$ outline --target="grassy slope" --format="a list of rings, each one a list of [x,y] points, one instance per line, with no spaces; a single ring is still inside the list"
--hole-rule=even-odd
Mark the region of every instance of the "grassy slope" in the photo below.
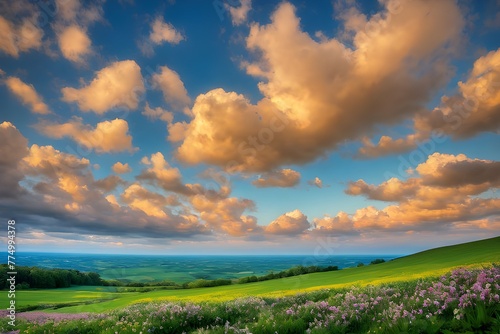
[[[317,273],[287,278],[240,285],[235,285],[210,288],[179,290],[165,290],[146,293],[135,293],[119,294],[108,292],[99,292],[99,298],[118,297],[113,300],[89,305],[75,306],[58,309],[57,312],[99,312],[125,306],[132,303],[156,300],[186,300],[198,302],[205,301],[219,301],[248,296],[280,296],[324,288],[338,288],[355,285],[377,284],[439,275],[459,266],[476,266],[500,262],[500,237],[458,245],[439,248],[418,253],[381,264],[362,267],[345,269],[335,272]],[[44,294],[46,301],[60,302],[92,299],[90,291],[82,291],[78,297],[78,291],[72,290],[55,295],[59,290],[22,291],[18,292],[18,304],[23,305],[37,303]],[[0,302],[0,307],[4,308],[4,304]]]

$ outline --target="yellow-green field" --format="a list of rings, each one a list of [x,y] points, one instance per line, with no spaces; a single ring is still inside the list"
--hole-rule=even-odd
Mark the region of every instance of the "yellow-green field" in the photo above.
[[[424,277],[434,277],[445,273],[456,267],[478,267],[500,262],[500,236],[490,239],[434,249],[399,258],[389,262],[356,268],[350,268],[332,272],[316,273],[267,281],[208,288],[173,290],[163,290],[141,293],[137,292],[119,293],[114,288],[100,287],[77,287],[62,289],[36,290],[18,291],[16,301],[18,307],[22,306],[42,304],[68,304],[73,305],[46,311],[74,313],[81,312],[102,312],[140,302],[163,300],[186,300],[194,302],[209,301],[223,301],[248,296],[280,296],[321,289],[349,287],[355,284],[359,286],[409,280]],[[7,308],[6,299],[1,299],[0,308]]]

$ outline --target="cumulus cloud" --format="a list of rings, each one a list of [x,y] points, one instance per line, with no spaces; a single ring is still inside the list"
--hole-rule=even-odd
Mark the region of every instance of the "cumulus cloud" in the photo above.
[[[131,172],[132,169],[131,168],[128,163],[122,164],[124,163],[118,162],[116,162],[112,167],[112,171],[117,174],[123,174]]]
[[[131,208],[142,211],[149,216],[161,218],[168,218],[168,213],[166,210],[167,205],[178,204],[178,202],[175,197],[166,197],[156,192],[152,192],[137,184],[133,184],[125,190],[121,197],[122,201],[128,204]]]
[[[420,207],[417,203],[409,202],[396,206],[389,206],[381,210],[379,210],[372,206],[357,210],[353,217],[355,228],[366,231],[367,232],[371,230],[394,231],[419,231],[426,230],[431,231],[451,229],[458,223],[466,221],[471,225],[484,229],[492,229],[490,224],[486,225],[482,223],[484,218],[490,217],[494,217],[491,223],[495,222],[500,212],[498,208],[500,204],[500,200],[495,198],[487,199],[481,199],[477,198],[464,200],[459,203],[454,203],[430,210]],[[480,222],[479,225],[474,222]]]
[[[109,121],[98,122],[95,129],[88,125],[83,124],[81,118],[76,117],[66,123],[58,124],[59,123],[43,122],[35,126],[38,131],[49,137],[59,139],[65,137],[69,137],[79,144],[86,148],[94,150],[99,153],[106,153],[128,151],[132,153],[135,149],[132,144],[132,136],[128,133],[129,129],[127,121],[120,119],[116,119]]]
[[[23,52],[26,52],[33,49],[38,50],[42,45],[42,40],[44,33],[42,29],[35,25],[38,19],[38,15],[36,11],[33,10],[28,17],[23,18],[20,22],[16,24],[5,17],[0,15],[0,50],[9,55],[16,58]]]
[[[350,183],[345,192],[351,195],[363,195],[371,199],[397,202],[380,210],[372,206],[357,210],[352,217],[354,228],[365,231],[374,230],[388,230],[405,231],[449,228],[466,221],[471,225],[477,224],[478,228],[491,228],[491,224],[484,221],[493,223],[500,214],[500,199],[479,195],[499,187],[499,171],[500,165],[495,161],[472,159],[462,155],[453,155],[436,153],[428,157],[427,161],[417,166],[416,171],[419,175],[403,180],[393,178],[378,185],[369,185],[363,179]]]
[[[188,193],[189,189],[183,184],[181,172],[178,168],[172,167],[169,164],[165,159],[163,154],[159,152],[152,154],[150,158],[147,157],[143,158],[142,162],[150,167],[142,171],[138,178],[140,180],[147,180],[157,184],[165,190],[184,193]]]
[[[25,83],[20,79],[16,77],[9,77],[4,81],[7,87],[23,104],[29,106],[33,113],[42,114],[47,114],[51,113],[49,107],[44,103],[42,99],[33,86]]]
[[[227,3],[224,4],[225,8],[229,11],[233,25],[237,26],[243,24],[247,19],[248,13],[251,9],[252,7],[251,0],[239,0],[240,4],[238,7],[232,6]]]
[[[255,210],[255,203],[251,200],[232,197],[214,201],[203,195],[194,195],[190,201],[192,206],[199,214],[201,219],[207,223],[209,227],[215,231],[222,232],[232,236],[245,236],[261,232],[261,227],[257,225],[257,221],[256,217],[249,215],[243,213],[248,210],[252,211]]]
[[[91,41],[87,34],[85,30],[80,27],[76,25],[72,25],[64,28],[58,35],[58,41],[59,47],[62,53],[65,58],[76,63],[84,63],[84,57],[91,53]]]
[[[450,97],[444,96],[439,107],[434,109],[432,112],[419,115],[415,120],[417,132],[428,132],[432,130],[440,130],[449,135],[455,138],[467,138],[482,132],[497,132],[500,128],[500,48],[495,51],[492,51],[476,60],[467,81],[458,83],[458,93]]]
[[[142,192],[132,186],[126,189],[121,197],[124,203],[129,203],[129,206],[119,207],[109,201],[108,196],[104,197],[101,191],[111,190],[115,184],[124,184],[118,178],[112,178],[103,182],[102,180],[94,181],[88,167],[90,162],[85,158],[79,159],[71,155],[62,153],[49,146],[41,147],[33,145],[30,150],[30,155],[24,159],[26,166],[26,173],[38,177],[45,177],[47,181],[42,180],[32,188],[38,194],[43,195],[45,204],[59,212],[56,217],[66,213],[72,214],[71,221],[80,228],[98,235],[101,230],[115,233],[121,230],[130,233],[139,226],[148,226],[167,237],[169,233],[180,234],[187,232],[196,234],[202,231],[202,227],[197,225],[198,223],[168,213],[168,207],[161,216],[157,211],[146,211],[147,205],[159,205],[156,199],[164,196],[150,192]],[[153,219],[147,219],[139,214],[132,212],[127,208],[140,211]],[[164,200],[164,205],[176,204],[169,200]],[[177,228],[186,223],[192,229],[186,229],[186,225],[179,229]],[[59,231],[64,230],[65,226],[56,226]],[[96,226],[96,219],[101,225]],[[162,221],[154,220],[161,217]],[[76,217],[81,218],[81,222]]]
[[[382,136],[377,144],[373,144],[369,139],[364,139],[363,144],[358,153],[358,157],[365,158],[372,158],[385,155],[399,153],[415,149],[419,144],[429,139],[434,134],[447,135],[457,139],[463,139],[485,132],[492,132],[497,133],[500,129],[500,48],[479,58],[475,62],[467,80],[458,82],[458,92],[451,96],[442,96],[440,105],[431,111],[423,110],[414,117],[414,133],[410,134],[403,138],[395,139],[388,136]]]
[[[266,169],[262,165],[267,161],[257,156],[257,149],[252,147],[247,141],[247,137],[253,137],[257,145],[259,140],[255,136],[255,129],[259,128],[260,122],[257,108],[249,103],[244,96],[232,92],[228,93],[221,89],[216,89],[197,97],[192,110],[194,117],[190,123],[182,126],[182,130],[176,139],[183,141],[177,151],[180,160],[191,164],[205,162],[226,168],[229,161],[234,161],[234,169],[242,170],[244,165],[249,169],[253,166],[258,170]],[[271,152],[270,148],[263,150],[260,145],[260,153]],[[248,154],[241,154],[245,150]]]
[[[270,187],[293,187],[300,183],[300,173],[291,169],[281,169],[283,170],[269,172],[264,174],[260,175],[260,177],[252,182],[252,184],[259,188]]]
[[[148,157],[143,157],[142,162],[149,167],[145,169],[137,176],[138,180],[160,188],[176,196],[180,196],[187,201],[192,209],[193,214],[197,214],[202,221],[206,223],[208,228],[215,232],[221,232],[233,236],[240,236],[255,235],[262,231],[261,227],[257,225],[257,219],[253,216],[244,213],[247,211],[251,211],[255,210],[255,202],[243,198],[229,197],[231,190],[229,185],[221,185],[219,190],[212,189],[208,189],[198,183],[192,184],[183,182],[181,173],[178,168],[172,167],[165,159],[162,153],[158,152]]]
[[[286,213],[280,216],[265,227],[265,232],[269,234],[280,235],[287,235],[289,236],[302,234],[305,231],[311,227],[311,225],[306,217],[300,210],[296,209],[296,210]]]
[[[182,142],[177,151],[179,160],[191,164],[206,163],[219,166],[227,170],[253,172],[270,171],[287,164],[303,164],[311,161],[349,140],[356,140],[374,131],[378,126],[395,124],[422,111],[434,92],[446,82],[452,71],[447,61],[459,38],[463,27],[463,18],[455,1],[446,0],[437,2],[407,1],[397,15],[390,13],[391,1],[384,2],[382,12],[371,16],[364,24],[349,26],[353,39],[345,43],[337,38],[325,38],[318,42],[302,30],[294,7],[288,3],[281,3],[271,17],[271,23],[266,25],[252,24],[246,43],[247,49],[255,53],[255,61],[242,63],[248,74],[262,79],[258,86],[264,97],[254,105],[240,94],[215,89],[197,97],[192,108],[193,118],[187,126]],[[374,29],[365,29],[366,24]]]
[[[183,182],[181,173],[179,169],[170,165],[166,160],[163,154],[158,152],[142,159],[142,163],[150,167],[141,171],[141,172],[137,177],[138,180],[145,181],[153,185],[158,186],[164,190],[178,194],[187,196],[202,195],[211,200],[226,198],[230,193],[231,189],[227,186],[223,186],[217,191],[210,189],[206,189],[201,185],[197,183],[193,184]]]
[[[93,3],[89,3],[82,7],[81,2],[77,0],[55,0],[57,10],[56,21],[52,24],[55,31],[59,48],[64,58],[78,64],[83,64],[88,56],[92,53],[92,42],[87,31],[90,24],[96,21],[102,20],[103,11],[102,8],[102,2],[98,1]]]
[[[315,218],[313,221],[314,230],[313,228],[313,233],[326,234],[332,234],[345,235],[358,234],[359,232],[354,228],[354,224],[351,217],[346,213],[341,211],[337,215],[333,217],[326,215],[321,218]]]
[[[321,188],[323,187],[323,183],[321,179],[319,177],[315,177],[315,179],[307,181],[309,182],[307,183],[313,186],[317,186],[315,187]]]
[[[88,159],[82,158],[80,159],[72,155],[66,154],[59,151],[50,146],[40,146],[35,144],[30,147],[30,154],[23,159],[25,173],[34,176],[42,177],[42,180],[33,187],[36,191],[55,201],[63,201],[69,197],[72,200],[64,205],[74,208],[79,207],[78,203],[85,200],[90,190],[86,181],[91,179],[89,167],[90,163]]]
[[[62,100],[66,102],[73,102],[78,104],[81,111],[92,111],[98,114],[103,114],[109,110],[115,108],[123,108],[133,110],[138,107],[140,96],[144,93],[145,89],[143,79],[139,65],[134,60],[116,61],[115,62],[97,72],[95,78],[87,85],[79,89],[69,87],[65,87],[61,89],[63,95]]]
[[[245,214],[246,211],[253,211],[255,208],[255,202],[243,198],[229,197],[231,190],[229,184],[222,185],[218,190],[205,188],[203,185],[196,183],[192,184],[183,182],[181,173],[178,168],[171,166],[166,160],[162,153],[158,152],[148,157],[144,157],[141,162],[149,167],[145,169],[136,177],[138,181],[147,183],[147,184],[158,187],[174,196],[178,196],[189,203],[188,207],[192,208],[192,214],[197,214],[201,220],[206,223],[207,228],[215,232],[221,232],[233,236],[241,236],[254,235],[260,233],[262,228],[257,225],[257,219],[253,216]],[[147,210],[151,210],[162,216],[161,212],[147,206]],[[150,204],[140,204],[145,206]]]
[[[496,187],[500,186],[500,162],[480,159],[472,159],[463,154],[455,155],[435,153],[428,157],[426,162],[417,166],[416,171],[422,176],[424,184],[428,185],[446,187],[459,187],[465,185],[479,185],[486,184],[490,187]]]
[[[353,195],[364,195],[370,199],[384,201],[399,201],[410,196],[414,196],[418,186],[414,181],[417,181],[413,179],[406,181],[402,181],[396,178],[392,178],[377,186],[368,184],[363,180],[359,180],[354,182],[350,182],[345,192],[346,194]]]
[[[185,39],[185,38],[181,33],[177,31],[173,25],[164,21],[162,17],[158,17],[152,22],[151,27],[151,31],[149,37],[153,43],[158,45],[167,42],[173,44],[177,44],[181,41]]]
[[[150,31],[149,35],[136,42],[141,51],[145,56],[152,56],[154,53],[154,47],[162,44],[166,42],[175,45],[179,44],[181,41],[186,39],[184,35],[177,30],[172,24],[164,21],[163,17],[157,17],[150,25]]]
[[[11,123],[5,122],[0,125],[0,139],[2,139],[0,162],[2,185],[0,189],[0,212],[9,212],[9,215],[23,221],[23,230],[27,233],[31,231],[101,235],[115,235],[135,237],[168,238],[185,238],[211,233],[195,215],[185,212],[177,214],[172,212],[171,208],[180,205],[175,196],[165,196],[150,190],[143,191],[144,187],[137,184],[127,187],[119,198],[107,193],[119,185],[126,185],[119,177],[113,176],[98,180],[94,179],[91,169],[92,165],[88,159],[61,152],[53,147],[34,145],[27,147],[27,140]],[[148,211],[148,204],[158,207]]]
[[[191,101],[184,86],[184,84],[180,78],[177,72],[174,71],[166,66],[162,66],[159,73],[155,73],[152,77],[152,82],[153,88],[157,89],[162,91],[165,101],[174,108],[178,110],[182,110],[186,108],[190,105]],[[189,110],[187,113],[189,114]]]

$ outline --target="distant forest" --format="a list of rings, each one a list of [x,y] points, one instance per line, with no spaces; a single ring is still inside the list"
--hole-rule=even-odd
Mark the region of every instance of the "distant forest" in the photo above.
[[[100,275],[94,272],[81,272],[77,270],[69,269],[48,269],[36,267],[16,266],[15,272],[16,272],[15,278],[16,288],[18,289],[35,288],[60,288],[69,287],[72,285],[105,285],[105,281],[100,278]],[[6,273],[10,271],[5,263],[0,266],[0,289],[8,289],[10,284],[10,283],[7,279],[11,276]]]

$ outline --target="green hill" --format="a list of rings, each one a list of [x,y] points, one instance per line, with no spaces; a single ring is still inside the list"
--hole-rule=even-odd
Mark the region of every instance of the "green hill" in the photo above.
[[[500,237],[433,249],[396,259],[385,263],[361,267],[344,269],[339,271],[310,274],[261,282],[206,288],[178,290],[164,290],[141,293],[119,293],[102,291],[102,287],[96,287],[96,291],[83,290],[79,291],[74,288],[50,290],[26,291],[18,291],[17,305],[30,305],[53,300],[59,303],[80,302],[90,301],[94,299],[114,299],[97,303],[59,308],[56,312],[100,312],[128,305],[133,303],[157,300],[187,300],[195,302],[228,300],[248,296],[282,296],[320,289],[349,287],[355,285],[379,284],[388,282],[403,281],[424,277],[433,277],[438,276],[457,267],[478,267],[500,262]],[[0,307],[7,307],[0,302]]]

